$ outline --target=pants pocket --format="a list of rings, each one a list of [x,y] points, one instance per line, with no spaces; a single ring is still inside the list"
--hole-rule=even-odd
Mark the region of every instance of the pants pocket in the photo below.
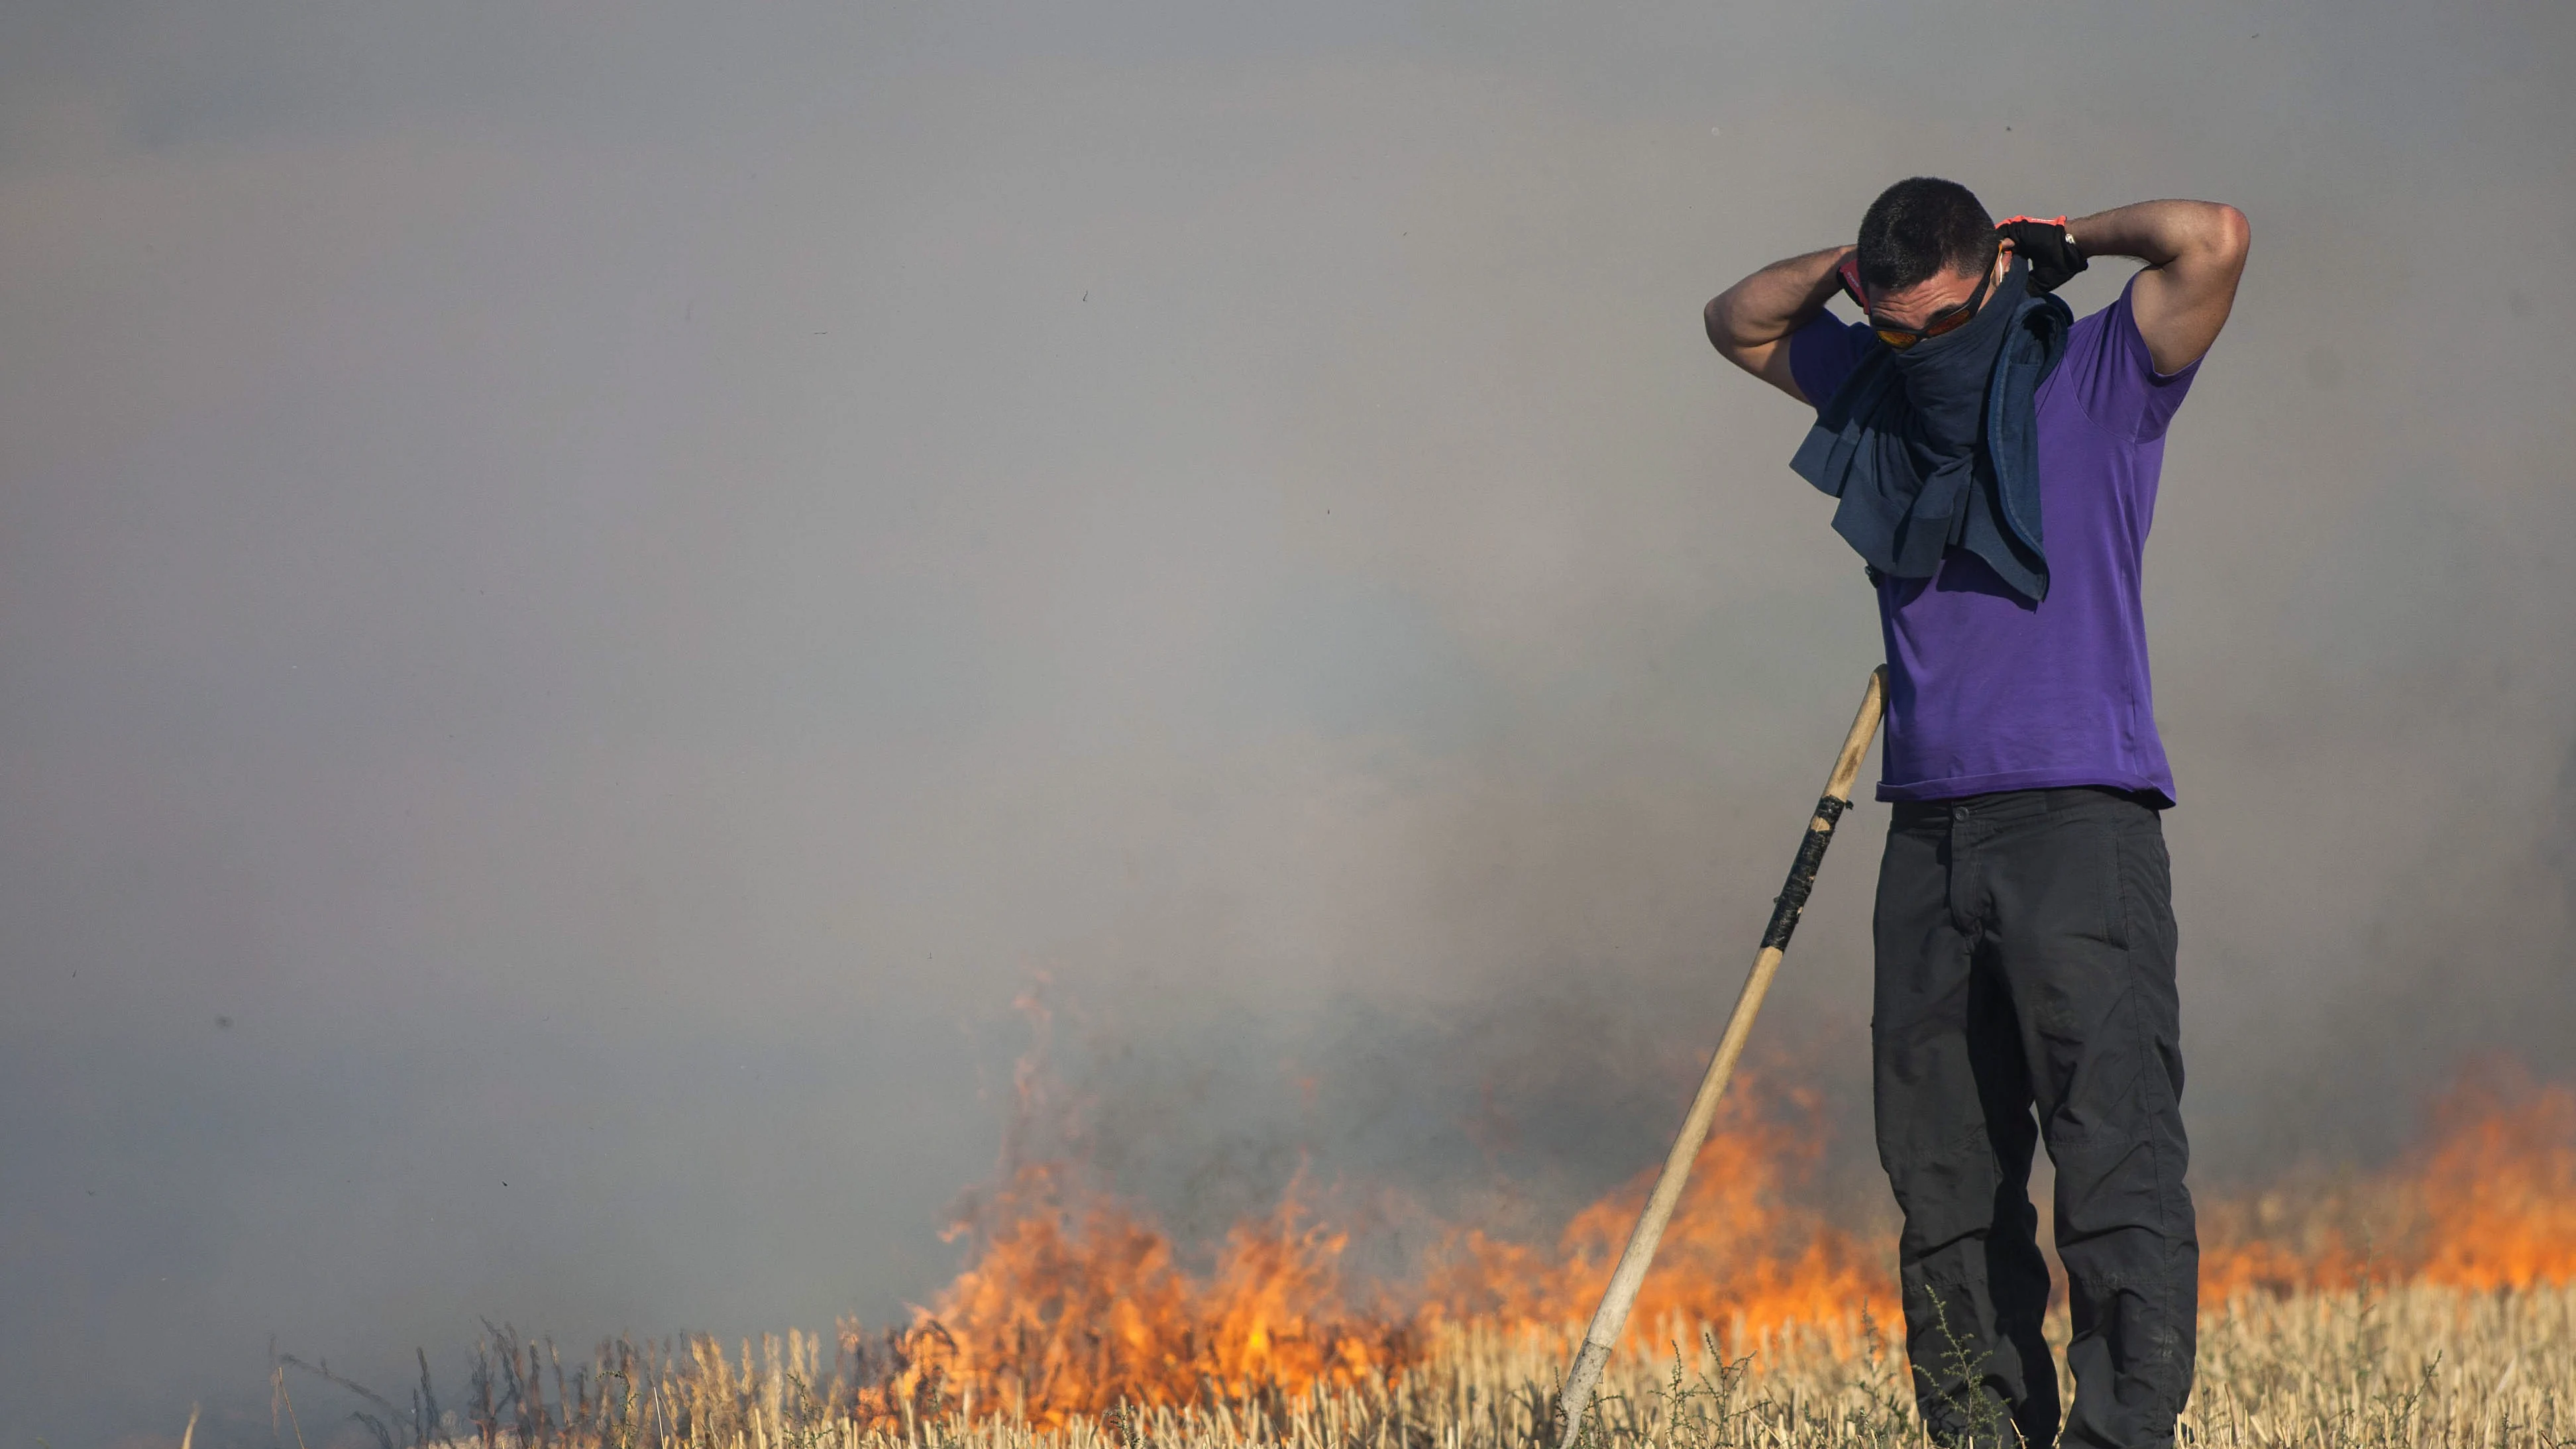
[[[2126,950],[2131,942],[2131,924],[2129,906],[2129,893],[2126,888],[2128,862],[2125,857],[2130,848],[2118,829],[2104,829],[2099,850],[2103,858],[2102,876],[2105,914],[2104,937],[2112,946]]]

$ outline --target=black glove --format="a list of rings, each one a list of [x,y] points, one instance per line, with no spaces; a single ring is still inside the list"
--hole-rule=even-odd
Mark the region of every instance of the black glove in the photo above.
[[[2015,216],[1997,225],[2000,235],[2013,243],[2014,251],[2029,263],[2028,286],[2037,293],[2050,293],[2087,268],[2087,261],[2067,229],[2064,218],[2048,219]]]

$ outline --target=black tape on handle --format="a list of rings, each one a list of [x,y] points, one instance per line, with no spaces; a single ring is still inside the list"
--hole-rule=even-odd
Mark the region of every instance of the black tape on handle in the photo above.
[[[1818,801],[1813,819],[1795,858],[1782,892],[1775,899],[1775,907],[1761,942],[1762,948],[1785,950],[1805,908],[1836,825],[1848,802],[1827,794]]]

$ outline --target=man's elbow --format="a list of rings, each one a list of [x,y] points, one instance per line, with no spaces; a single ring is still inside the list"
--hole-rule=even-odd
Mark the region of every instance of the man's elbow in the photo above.
[[[2250,249],[2251,235],[2250,222],[2242,211],[2231,205],[2210,202],[2206,207],[2198,241],[2201,249],[2212,261],[2233,273],[2241,271]]]
[[[1711,299],[1703,311],[1705,333],[1714,349],[1728,361],[1745,370],[1758,372],[1762,356],[1768,344],[1778,339],[1758,336],[1742,316],[1734,288]]]
[[[1732,330],[1729,308],[1730,293],[1721,293],[1706,304],[1703,314],[1705,332],[1712,346],[1722,354],[1731,356],[1730,342],[1732,337]]]

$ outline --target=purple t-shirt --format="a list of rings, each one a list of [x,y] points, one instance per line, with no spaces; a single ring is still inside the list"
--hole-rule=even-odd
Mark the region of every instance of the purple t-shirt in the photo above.
[[[2198,362],[2170,376],[2156,374],[2125,288],[2118,302],[2072,324],[2065,356],[2037,393],[2037,459],[2049,592],[2036,606],[2007,586],[1972,552],[1953,550],[1932,579],[1884,579],[1877,588],[1890,680],[1879,800],[1920,801],[2033,788],[2102,785],[2174,799],[2174,785],[2154,717],[2141,598],[2142,554],[2153,516],[2166,428],[2187,391]],[[1825,314],[1793,335],[1790,365],[1800,388],[1811,400],[1826,401],[1877,340],[1869,328]]]

